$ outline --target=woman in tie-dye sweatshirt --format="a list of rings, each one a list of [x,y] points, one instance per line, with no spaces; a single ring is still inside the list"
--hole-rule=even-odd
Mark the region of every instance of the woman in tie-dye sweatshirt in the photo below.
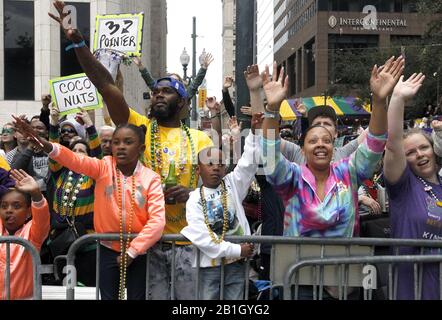
[[[362,181],[372,176],[375,166],[381,159],[387,136],[386,97],[391,93],[403,70],[403,59],[391,57],[381,69],[374,66],[370,81],[371,89],[373,93],[373,109],[369,126],[369,133],[366,139],[350,157],[331,164],[333,152],[333,136],[326,128],[319,126],[310,127],[302,138],[301,146],[306,159],[306,164],[301,166],[290,162],[281,155],[278,128],[278,121],[274,116],[279,110],[280,104],[288,89],[287,78],[284,85],[283,69],[277,81],[269,81],[268,74],[264,75],[264,89],[266,93],[268,102],[267,110],[268,114],[263,123],[263,153],[270,169],[267,179],[274,187],[283,200],[285,206],[284,221],[284,235],[289,236],[314,237],[351,237],[359,234],[358,199],[358,188]],[[276,74],[276,66],[273,73]]]

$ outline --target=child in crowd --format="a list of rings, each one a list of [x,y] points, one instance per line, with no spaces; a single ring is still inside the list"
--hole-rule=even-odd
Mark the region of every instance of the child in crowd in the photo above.
[[[120,233],[119,243],[102,242],[100,260],[100,285],[101,298],[105,300],[116,299],[125,299],[125,287],[127,278],[128,299],[145,299],[146,267],[146,251],[160,239],[165,225],[165,205],[160,176],[140,163],[139,159],[145,150],[144,139],[145,132],[139,127],[129,124],[119,125],[112,136],[112,155],[101,160],[76,153],[58,144],[52,144],[35,134],[31,127],[16,117],[16,128],[29,137],[33,141],[41,145],[44,151],[48,153],[49,157],[61,165],[91,178],[95,180],[94,225],[97,233]],[[139,234],[131,242],[122,234],[135,234]]]
[[[13,236],[20,237],[29,241],[40,251],[41,246],[48,234],[50,226],[50,216],[47,201],[43,196],[36,181],[24,171],[13,170],[10,175],[16,182],[15,188],[12,188],[6,191],[1,198],[0,205],[0,236]],[[29,252],[19,245],[12,244],[10,247],[10,292],[8,298],[5,279],[6,277],[6,244],[0,244],[0,299],[27,299],[32,297],[33,291],[33,269],[32,258]]]
[[[198,171],[201,177],[203,185],[191,193],[186,205],[186,217],[188,225],[182,229],[181,233],[189,239],[201,251],[200,268],[200,299],[207,300],[215,300],[220,299],[220,265],[225,264],[225,293],[224,298],[228,300],[238,300],[243,298],[245,278],[244,259],[253,255],[254,245],[248,243],[236,244],[224,240],[225,235],[250,235],[250,228],[242,206],[242,202],[246,196],[250,185],[258,168],[258,162],[255,156],[259,143],[254,133],[254,127],[261,122],[261,115],[257,114],[252,121],[252,131],[246,139],[244,152],[233,172],[226,176],[226,166],[223,160],[223,154],[221,150],[214,147],[204,149],[199,153],[198,162]],[[194,266],[196,268],[197,260],[195,255]]]

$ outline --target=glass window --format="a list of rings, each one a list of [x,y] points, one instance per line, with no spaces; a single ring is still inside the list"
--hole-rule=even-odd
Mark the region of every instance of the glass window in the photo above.
[[[34,2],[22,1],[4,0],[4,84],[4,96],[5,100],[34,100],[34,63]]]
[[[63,32],[61,32],[60,49],[60,76],[66,76],[79,73],[84,73],[80,65],[77,60],[74,49],[67,51],[63,50],[71,43],[66,38]],[[68,5],[72,5],[76,7],[77,15],[77,24],[79,29],[85,40],[86,45],[90,47],[90,3],[64,2]]]

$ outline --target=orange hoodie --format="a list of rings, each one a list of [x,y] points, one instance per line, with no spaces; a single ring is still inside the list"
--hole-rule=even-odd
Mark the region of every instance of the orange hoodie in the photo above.
[[[12,300],[17,299],[23,299],[32,298],[33,294],[33,271],[32,258],[29,252],[22,246],[15,244],[11,244],[10,249],[10,297]],[[32,203],[32,220],[23,225],[24,226],[13,235],[30,241],[35,246],[38,251],[40,251],[41,246],[48,235],[50,227],[50,216],[47,201],[43,198],[41,201]],[[6,244],[0,244],[0,300],[6,299]],[[8,236],[9,234],[0,219],[0,226],[1,236]]]
[[[128,253],[133,259],[144,253],[160,239],[165,225],[165,205],[160,176],[156,173],[139,162],[132,176],[126,177],[120,173],[120,187],[122,191],[123,204],[122,213],[118,205],[118,197],[116,163],[112,156],[108,156],[101,160],[77,154],[58,144],[53,144],[53,150],[48,156],[63,166],[94,179],[96,183],[94,195],[94,228],[97,233],[120,233],[120,218],[122,214],[123,226],[126,233],[129,229],[129,221],[131,212],[132,184],[132,179],[135,179],[135,204],[133,211],[131,234],[139,233],[137,237],[131,241]],[[120,251],[119,241],[110,243],[101,242],[106,246],[118,252]]]

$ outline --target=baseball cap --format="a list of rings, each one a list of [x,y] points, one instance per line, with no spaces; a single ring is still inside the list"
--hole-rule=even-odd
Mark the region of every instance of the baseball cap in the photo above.
[[[309,126],[313,125],[312,124],[313,120],[319,116],[327,117],[331,118],[335,123],[337,120],[337,116],[335,111],[331,106],[325,105],[319,105],[321,106],[316,106],[312,108],[308,111],[308,118]]]
[[[163,77],[165,78],[161,78],[156,81],[154,86],[155,88],[162,87],[169,87],[175,89],[182,98],[188,98],[188,94],[186,89],[183,83],[171,77]]]

